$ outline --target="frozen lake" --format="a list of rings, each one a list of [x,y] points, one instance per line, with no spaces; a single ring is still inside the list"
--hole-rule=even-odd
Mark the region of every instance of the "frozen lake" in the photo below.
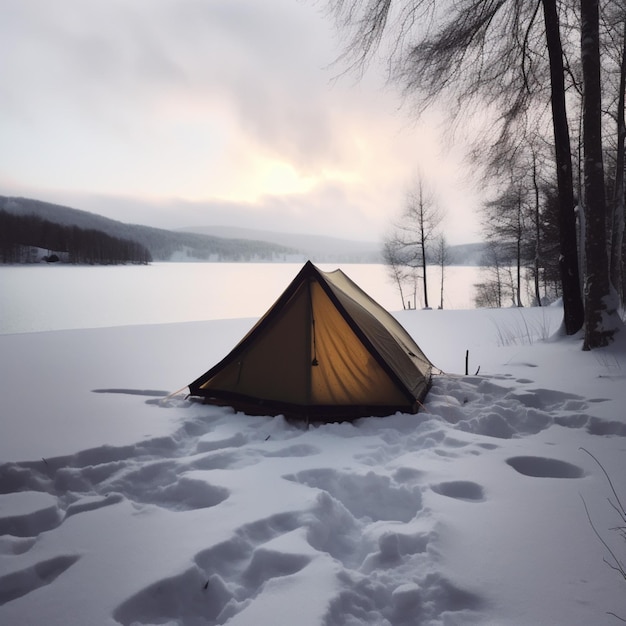
[[[50,265],[0,266],[0,334],[53,330],[180,322],[232,318],[259,317],[269,308],[301,268],[301,264],[281,263],[155,263],[148,266],[72,266]],[[392,312],[403,308],[397,288],[388,276],[385,266],[376,264],[344,264],[339,267],[376,301]],[[479,267],[452,266],[446,268],[444,286],[444,308],[451,309],[473,308],[474,283],[479,279]],[[432,268],[429,277],[429,303],[434,309],[439,305],[440,277],[439,268]],[[334,264],[317,264],[324,271],[338,269]],[[418,308],[423,306],[418,293]]]

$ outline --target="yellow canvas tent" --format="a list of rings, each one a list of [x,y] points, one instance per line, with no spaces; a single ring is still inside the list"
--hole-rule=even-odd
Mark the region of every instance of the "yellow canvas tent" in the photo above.
[[[251,414],[270,415],[284,414],[289,417],[325,421],[348,420],[364,416],[384,416],[398,411],[416,413],[429,387],[432,365],[411,337],[395,318],[374,301],[341,271],[323,272],[308,261],[277,301],[224,359],[189,385],[190,395],[203,398],[210,403],[228,405]]]

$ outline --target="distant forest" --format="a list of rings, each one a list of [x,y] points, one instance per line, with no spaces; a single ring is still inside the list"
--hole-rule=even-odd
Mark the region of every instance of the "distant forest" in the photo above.
[[[145,264],[153,260],[148,249],[137,241],[115,237],[94,229],[86,229],[58,224],[34,215],[17,215],[0,209],[0,263],[22,263],[30,261],[30,248],[38,248],[50,251],[45,260],[52,261],[62,260],[76,264],[122,264],[126,263]]]
[[[130,245],[134,242],[147,250],[152,261],[213,261],[236,262],[283,261],[289,255],[299,254],[297,250],[265,241],[227,238],[182,232],[177,232],[151,227],[124,223],[85,211],[32,199],[0,196],[0,211],[6,211],[9,215],[27,217],[35,216],[40,219],[71,230],[75,227],[83,231],[94,231]],[[77,263],[108,263],[108,260],[98,261],[96,252],[96,261],[70,261]],[[140,260],[119,261],[115,262],[144,262],[140,255]],[[48,247],[29,243],[45,249]],[[29,262],[25,259],[19,262]]]

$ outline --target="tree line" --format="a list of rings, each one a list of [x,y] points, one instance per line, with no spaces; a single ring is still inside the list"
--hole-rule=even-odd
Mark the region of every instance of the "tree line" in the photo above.
[[[115,237],[94,229],[86,229],[58,224],[34,215],[17,215],[0,209],[0,263],[22,263],[28,261],[29,256],[25,251],[32,246],[49,251],[48,260],[57,260],[60,255],[70,263],[77,264],[122,264],[126,263],[145,264],[153,260],[146,247],[132,240]]]
[[[297,253],[293,249],[261,241],[230,239],[208,235],[167,230],[141,225],[124,223],[85,211],[34,199],[19,197],[0,196],[0,209],[16,215],[35,215],[43,219],[67,226],[76,226],[81,229],[99,231],[117,239],[130,240],[139,243],[149,251],[153,261],[168,261],[176,259],[235,262],[282,259],[283,255]]]
[[[470,153],[477,172],[491,191],[486,220],[493,228],[489,235],[494,242],[503,229],[525,234],[513,240],[520,263],[520,278],[515,277],[518,304],[521,281],[521,258],[532,258],[537,303],[541,302],[541,284],[552,280],[555,259],[558,270],[557,290],[563,302],[563,329],[568,336],[583,331],[583,350],[606,346],[624,325],[618,313],[625,301],[624,268],[624,186],[626,124],[623,117],[626,86],[626,6],[622,0],[577,0],[460,0],[451,4],[429,0],[404,0],[395,4],[385,0],[327,0],[341,28],[348,32],[343,60],[348,68],[362,71],[385,42],[389,75],[416,104],[418,113],[443,101],[454,122],[463,121],[462,128],[474,128],[478,138]],[[545,238],[548,228],[554,228],[549,243]],[[553,251],[552,235],[558,243]]]
[[[475,303],[479,307],[523,306],[524,301],[536,306],[552,303],[562,296],[559,265],[560,257],[557,203],[558,199],[555,187],[548,182],[540,182],[536,174],[530,177],[533,186],[525,187],[523,177],[484,205],[483,230],[487,243],[487,250],[483,262],[484,280],[476,285]]]

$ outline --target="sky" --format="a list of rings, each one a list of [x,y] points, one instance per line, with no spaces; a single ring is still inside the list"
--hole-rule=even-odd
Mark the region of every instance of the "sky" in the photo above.
[[[479,193],[461,159],[462,148],[443,141],[442,112],[434,111],[417,121],[394,88],[385,84],[383,69],[374,64],[363,78],[343,74],[335,62],[342,51],[341,36],[321,4],[296,0],[132,0],[2,0],[0,14],[0,194],[36,198],[94,212],[124,221],[168,228],[215,225],[240,226],[368,240],[380,240],[403,209],[407,193],[420,175],[446,216],[445,233],[450,244],[480,240],[478,223]]]

